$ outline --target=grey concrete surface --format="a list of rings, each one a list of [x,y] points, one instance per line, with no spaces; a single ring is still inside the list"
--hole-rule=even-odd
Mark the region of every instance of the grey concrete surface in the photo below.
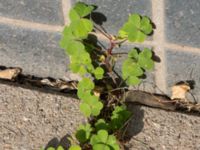
[[[38,30],[26,29],[20,28],[15,26],[1,25],[0,23],[0,34],[1,32],[0,39],[0,65],[11,66],[17,66],[23,68],[24,73],[33,74],[39,76],[50,76],[60,78],[64,76],[66,71],[68,58],[65,54],[64,50],[59,48],[60,33],[48,32]]]
[[[0,16],[2,16],[12,18],[29,21],[55,25],[62,25],[64,24],[62,11],[59,11],[62,9],[61,0],[17,0],[18,1],[12,0],[0,0]]]
[[[82,115],[79,112],[78,105],[79,101],[76,99],[64,96],[54,93],[50,94],[35,90],[25,89],[21,87],[17,87],[12,85],[0,84],[0,137],[0,149],[5,150],[38,150],[46,145],[48,142],[53,140],[58,142],[61,138],[67,134],[72,134],[74,130],[78,125],[78,124],[84,120]],[[152,108],[129,105],[129,109],[133,112],[133,117],[127,129],[127,134],[130,138],[130,140],[126,145],[129,150],[199,150],[200,146],[200,121],[199,116],[190,115],[176,112],[169,112]]]
[[[184,45],[188,45],[194,47],[200,47],[200,37],[199,39],[200,31],[200,10],[199,12],[200,6],[200,1],[198,0],[190,0],[192,1],[184,0],[166,0],[166,17],[166,30],[167,40],[171,42],[180,44]]]
[[[43,147],[51,140],[56,138],[59,140],[67,134],[73,134],[79,123],[83,121],[83,116],[79,112],[79,101],[76,99],[56,94],[56,93],[52,94],[44,93],[38,91],[26,89],[9,85],[0,84],[0,147],[1,150],[38,150]]]
[[[195,97],[198,102],[200,102],[200,92],[199,94],[200,88],[200,54],[195,54],[187,52],[179,52],[172,50],[168,50],[166,51],[167,61],[167,83],[169,88],[168,93],[170,93],[170,86],[171,88],[174,84],[175,83],[181,81],[192,80],[195,82],[194,89],[190,91]],[[190,99],[191,99],[193,100],[194,99],[190,97]]]
[[[200,150],[200,121],[199,116],[194,116],[186,114],[175,112],[170,112],[157,109],[154,109],[146,107],[134,107],[130,106],[133,112],[133,118],[128,129],[128,133],[134,135],[129,142],[128,146],[130,146],[130,150]]]

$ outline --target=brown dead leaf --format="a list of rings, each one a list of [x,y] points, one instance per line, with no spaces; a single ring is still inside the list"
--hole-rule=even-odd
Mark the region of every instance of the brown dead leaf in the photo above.
[[[172,94],[171,98],[172,100],[177,99],[186,101],[186,93],[191,89],[189,85],[186,83],[181,83],[183,84],[174,85],[172,88]]]
[[[20,68],[8,68],[10,69],[0,70],[0,79],[13,80],[22,72],[22,69]]]

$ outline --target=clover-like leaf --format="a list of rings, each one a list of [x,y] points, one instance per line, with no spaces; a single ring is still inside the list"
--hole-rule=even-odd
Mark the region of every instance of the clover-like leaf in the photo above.
[[[150,58],[152,57],[152,51],[150,49],[146,48],[144,48],[142,52],[139,54],[142,55],[143,57]]]
[[[150,21],[147,17],[141,17],[137,14],[132,14],[129,18],[128,20],[119,31],[119,37],[123,38],[127,38],[130,42],[143,42],[146,38],[146,36],[152,32],[152,25]]]
[[[85,38],[87,38],[89,32],[91,32],[93,28],[93,24],[92,21],[83,18],[83,19],[78,20],[71,23],[70,27],[71,27],[73,32],[76,37],[84,39]]]
[[[112,149],[108,146],[104,144],[102,144],[98,143],[100,144],[96,144],[93,146],[93,150],[110,150]]]
[[[138,28],[140,27],[140,19],[141,21],[140,16],[139,14],[133,14],[129,16],[129,18],[128,22],[133,23],[133,27],[134,26]]]
[[[81,150],[81,147],[77,145],[74,145],[70,146],[69,150]]]
[[[89,104],[85,103],[82,102],[80,105],[80,111],[87,117],[89,117],[90,116],[92,112],[91,108]]]
[[[81,42],[73,40],[69,40],[67,44],[66,50],[67,54],[71,55],[75,55],[79,54],[84,51],[85,47],[84,46]]]
[[[152,26],[149,18],[145,17],[142,17],[141,24],[141,30],[146,34],[150,34],[152,31]]]
[[[47,150],[57,150],[53,147],[48,147]]]
[[[102,102],[98,101],[97,103],[96,101],[96,104],[91,106],[92,108],[91,112],[93,116],[98,116],[99,115],[101,110],[103,107],[103,106]]]
[[[103,68],[99,67],[98,67],[94,70],[93,74],[94,73],[96,79],[102,79],[103,77],[104,72]]]
[[[125,105],[120,105],[122,106],[116,106],[113,112],[112,111],[111,121],[111,125],[113,130],[116,130],[122,127],[129,117],[130,117],[131,113],[127,110]]]
[[[143,70],[141,69],[139,65],[130,59],[128,59],[124,61],[122,67],[122,75],[123,79],[125,79],[129,77],[130,76],[141,76],[143,74]]]
[[[63,150],[65,149],[61,146],[58,146],[56,150]]]
[[[77,130],[75,135],[79,142],[82,143],[86,142],[88,139],[89,141],[89,139],[91,135],[92,130],[93,130],[90,124],[86,123],[88,124],[82,125],[81,124]]]
[[[80,17],[84,17],[90,14],[94,8],[94,6],[85,4],[84,2],[77,2],[75,6],[73,8],[77,13]]]
[[[97,150],[101,150],[96,148],[105,148],[107,150],[119,150],[119,144],[118,146],[116,138],[112,135],[108,135],[108,132],[105,130],[99,130],[96,135],[92,135],[91,139],[90,140],[90,144],[92,145],[93,149]]]
[[[138,53],[137,49],[133,49],[128,52],[128,57],[134,59],[136,59],[137,61],[138,57]]]
[[[154,65],[154,61],[152,59],[152,54],[151,50],[150,50],[146,48],[139,54],[138,63],[142,68],[149,70],[153,69]]]
[[[91,79],[87,78],[83,78],[78,84],[78,89],[90,90],[94,89],[94,84]]]
[[[95,129],[98,131],[104,129],[104,130],[108,130],[109,128],[108,123],[106,123],[104,119],[99,119],[95,124]]]
[[[127,81],[128,85],[138,85],[141,81],[138,77],[134,76],[130,76],[128,77],[126,83]]]
[[[80,19],[80,17],[76,10],[75,9],[71,9],[69,13],[69,17],[71,21],[76,21]]]

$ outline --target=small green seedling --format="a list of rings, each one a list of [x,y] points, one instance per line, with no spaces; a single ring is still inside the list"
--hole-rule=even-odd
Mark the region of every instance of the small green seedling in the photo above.
[[[72,144],[69,150],[84,150],[88,149],[99,150],[120,150],[120,143],[118,139],[119,138],[114,136],[122,129],[129,118],[130,118],[131,114],[127,109],[122,99],[122,90],[117,89],[123,89],[129,86],[134,86],[140,84],[143,76],[145,72],[154,68],[154,62],[152,59],[152,51],[146,47],[142,50],[134,48],[129,51],[126,59],[123,61],[120,76],[115,70],[115,65],[117,61],[117,53],[114,52],[115,48],[120,47],[125,42],[143,42],[146,38],[146,37],[152,33],[153,29],[150,19],[148,17],[135,14],[130,15],[127,22],[120,28],[117,35],[113,35],[109,34],[99,25],[94,22],[91,17],[96,8],[95,6],[86,4],[82,2],[77,2],[69,12],[70,24],[64,28],[61,41],[60,39],[60,47],[63,48],[70,59],[70,67],[71,71],[80,75],[82,79],[78,84],[77,96],[80,100],[80,110],[88,119],[88,123],[80,125],[75,134],[78,143]],[[103,35],[107,39],[110,46],[106,48],[103,46],[99,45],[90,39],[91,35],[96,36],[97,32]],[[58,150],[62,150],[62,147],[56,149]],[[56,150],[52,148],[47,150]]]

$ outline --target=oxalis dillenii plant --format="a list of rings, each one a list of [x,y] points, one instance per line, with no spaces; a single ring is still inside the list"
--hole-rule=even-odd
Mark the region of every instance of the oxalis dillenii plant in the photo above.
[[[140,84],[142,77],[145,73],[145,71],[153,69],[154,65],[154,61],[152,59],[152,51],[146,47],[142,50],[133,48],[128,52],[128,56],[123,62],[121,71],[123,76],[118,75],[114,67],[117,60],[117,53],[114,52],[115,48],[120,47],[125,41],[134,42],[143,42],[148,35],[152,33],[152,25],[149,18],[138,14],[131,14],[116,36],[109,34],[100,26],[93,22],[92,15],[96,8],[94,5],[88,5],[82,2],[77,2],[69,12],[70,24],[64,28],[63,35],[60,44],[70,58],[70,64],[69,66],[72,72],[79,74],[82,78],[77,87],[77,95],[81,101],[80,104],[80,110],[87,118],[88,122],[80,125],[75,134],[77,140],[71,140],[72,144],[69,150],[116,150],[120,150],[120,132],[131,115],[131,113],[127,110],[123,100],[124,89],[130,86],[134,86]],[[98,45],[92,38],[96,33],[100,33],[107,39],[110,46],[107,48]]]

